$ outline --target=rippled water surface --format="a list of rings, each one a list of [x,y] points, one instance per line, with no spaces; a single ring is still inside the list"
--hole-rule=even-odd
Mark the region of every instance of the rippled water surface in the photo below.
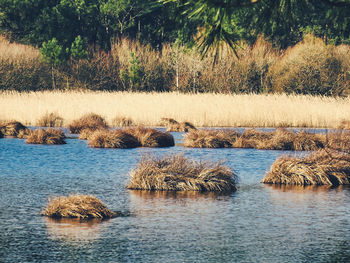
[[[284,152],[247,149],[191,149],[180,146],[160,149],[143,148],[131,149],[90,149],[84,140],[68,139],[66,145],[54,146],[28,145],[22,139],[0,139],[0,262],[350,262],[350,191],[349,187],[327,188],[297,188],[276,187],[260,184],[261,180],[272,164]],[[159,155],[181,153],[196,160],[225,160],[225,164],[235,170],[239,177],[238,191],[230,195],[217,195],[209,194],[130,191],[124,188],[128,181],[128,172],[137,164],[144,153]],[[67,195],[72,193],[91,194],[102,200],[110,209],[123,212],[126,216],[100,222],[79,222],[72,220],[55,221],[40,216],[40,212],[45,206],[50,196]],[[177,141],[181,138],[182,134],[176,134]]]

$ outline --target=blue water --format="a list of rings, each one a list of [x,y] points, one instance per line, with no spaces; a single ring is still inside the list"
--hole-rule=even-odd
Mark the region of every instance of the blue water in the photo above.
[[[0,139],[0,262],[350,262],[350,187],[326,188],[275,187],[259,183],[274,161],[285,152],[248,149],[193,149],[179,146],[167,148],[105,149],[91,149],[84,140],[68,139],[66,145],[53,146],[27,145],[23,139]],[[128,181],[128,174],[138,163],[143,154],[165,155],[179,152],[193,159],[213,161],[225,160],[225,164],[239,175],[238,191],[229,195],[218,195],[210,194],[131,191],[125,188]],[[128,215],[100,222],[77,222],[73,220],[55,221],[39,215],[51,196],[67,195],[72,193],[91,194],[99,198],[112,210]],[[182,133],[174,133],[177,143],[182,139]]]

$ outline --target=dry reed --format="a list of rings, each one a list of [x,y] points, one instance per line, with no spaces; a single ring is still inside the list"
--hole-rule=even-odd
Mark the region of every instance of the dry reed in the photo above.
[[[122,130],[115,130],[111,131],[107,130],[98,130],[94,132],[86,139],[88,139],[88,143],[91,147],[96,148],[133,148],[141,146],[141,145],[137,138],[131,134]]]
[[[27,141],[25,141],[29,144],[47,144],[52,145],[65,144],[65,133],[60,130],[50,128],[48,129],[43,129],[31,130],[28,135],[27,137]]]
[[[62,127],[63,125],[63,118],[61,117],[56,113],[46,113],[36,122],[36,126],[47,127]]]
[[[6,122],[0,123],[0,131],[6,136],[16,137],[24,131],[27,130],[26,126],[25,126],[21,123],[17,121],[8,121]]]
[[[89,113],[74,121],[68,125],[68,129],[69,129],[71,133],[80,133],[81,130],[86,129],[95,130],[103,128],[108,128],[108,127],[104,118],[99,115],[93,113]]]
[[[41,214],[49,217],[56,218],[75,218],[84,219],[97,218],[101,219],[114,217],[115,213],[110,210],[97,198],[93,196],[89,195],[71,195],[67,196],[63,196],[54,198],[50,200],[46,207]]]
[[[228,167],[224,166],[220,163],[196,162],[187,158],[182,155],[174,155],[161,158],[149,157],[143,157],[136,169],[130,172],[130,182],[127,187],[128,189],[145,190],[179,191],[199,191],[204,192],[208,191],[225,192],[236,191],[236,176]]]
[[[116,116],[118,117],[113,118],[112,122],[112,126],[115,127],[125,127],[132,126],[133,124],[133,120],[131,118]]]
[[[196,128],[192,123],[188,122],[182,122],[180,123],[175,120],[176,119],[168,118],[162,118],[161,121],[163,125],[164,123],[167,127],[167,131],[170,132],[187,132],[192,130],[196,130]]]
[[[271,167],[270,171],[265,176],[262,182],[270,184],[307,185],[342,185],[350,183],[350,156],[349,154],[331,150],[322,149],[311,154],[305,157],[299,157],[283,156],[276,160]]]
[[[10,92],[0,92],[0,103],[3,107],[0,113],[0,119],[15,119],[27,125],[34,125],[39,118],[46,112],[57,112],[67,124],[90,112],[105,116],[107,122],[111,123],[115,116],[127,116],[132,119],[135,125],[157,126],[162,116],[172,116],[180,122],[189,121],[198,127],[300,127],[337,128],[343,120],[350,119],[350,98],[337,98],[317,96],[287,95],[259,95],[251,94],[247,95],[201,94],[159,93],[104,92],[87,91],[83,92],[73,91],[56,91],[54,92],[32,92],[28,93]]]

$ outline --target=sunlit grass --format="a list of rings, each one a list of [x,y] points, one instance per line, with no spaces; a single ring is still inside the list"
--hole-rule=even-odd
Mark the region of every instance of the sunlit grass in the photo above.
[[[59,91],[31,92],[26,93],[12,92],[0,92],[0,105],[2,109],[0,113],[0,120],[11,120],[15,119],[27,125],[34,125],[38,119],[48,112],[54,112],[63,118],[66,125],[86,114],[91,112],[103,116],[109,125],[116,116],[124,116],[132,119],[135,125],[159,126],[162,117],[173,118],[180,122],[189,121],[198,127],[209,126],[226,127],[319,127],[336,128],[345,120],[350,120],[350,98],[339,98],[315,96],[287,95],[258,95],[254,94],[240,95],[229,95],[208,93],[204,94],[158,93],[105,92],[80,91],[71,91],[67,92]]]

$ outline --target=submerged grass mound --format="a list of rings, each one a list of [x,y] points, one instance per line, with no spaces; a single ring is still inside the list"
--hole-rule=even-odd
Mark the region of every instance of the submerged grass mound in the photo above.
[[[86,129],[95,130],[103,128],[108,128],[108,127],[104,118],[99,115],[92,113],[82,116],[80,119],[76,120],[69,124],[67,128],[69,129],[71,133],[75,133],[76,134],[81,132],[81,130]]]
[[[297,133],[284,129],[277,129],[272,132],[259,131],[254,129],[247,129],[242,133],[232,130],[200,130],[192,131],[185,135],[184,140],[184,144],[186,147],[209,148],[250,148],[274,150],[288,150],[309,151],[324,148],[326,143],[326,135],[308,133],[303,131]]]
[[[265,176],[262,182],[269,184],[303,185],[344,185],[350,183],[350,155],[346,153],[336,151],[327,149],[321,149],[305,157],[299,157],[283,156],[277,159],[273,164],[269,172]]]
[[[122,130],[132,135],[137,138],[141,146],[146,147],[167,147],[174,146],[175,144],[174,137],[170,134],[166,132],[162,132],[158,130],[150,128],[140,127],[136,127],[132,128],[129,128]]]
[[[27,141],[25,141],[29,144],[48,144],[50,145],[65,144],[65,136],[63,131],[51,128],[49,129],[39,129],[30,131],[27,137]]]
[[[143,157],[137,168],[130,173],[130,182],[127,187],[128,189],[143,190],[155,190],[178,191],[199,191],[204,192],[208,191],[223,192],[236,191],[236,176],[228,167],[224,166],[220,163],[196,162],[189,159],[181,155],[174,155],[162,158],[148,157]]]
[[[16,121],[6,121],[8,122],[0,123],[0,132],[3,133],[4,136],[9,136],[16,137],[27,129],[28,128],[21,123]]]
[[[56,113],[46,113],[39,119],[38,120],[36,124],[37,126],[46,127],[62,127],[63,125],[63,118],[61,117]]]
[[[43,210],[41,214],[49,217],[56,218],[78,218],[82,219],[97,218],[101,219],[114,217],[115,213],[110,210],[97,198],[93,196],[89,195],[70,195],[68,196],[63,196],[55,198],[49,201],[47,207]]]
[[[112,130],[114,131],[106,130],[99,130],[94,132],[88,136],[88,143],[91,147],[96,148],[133,148],[141,146],[140,142],[138,141],[136,137],[127,132],[123,130]]]

